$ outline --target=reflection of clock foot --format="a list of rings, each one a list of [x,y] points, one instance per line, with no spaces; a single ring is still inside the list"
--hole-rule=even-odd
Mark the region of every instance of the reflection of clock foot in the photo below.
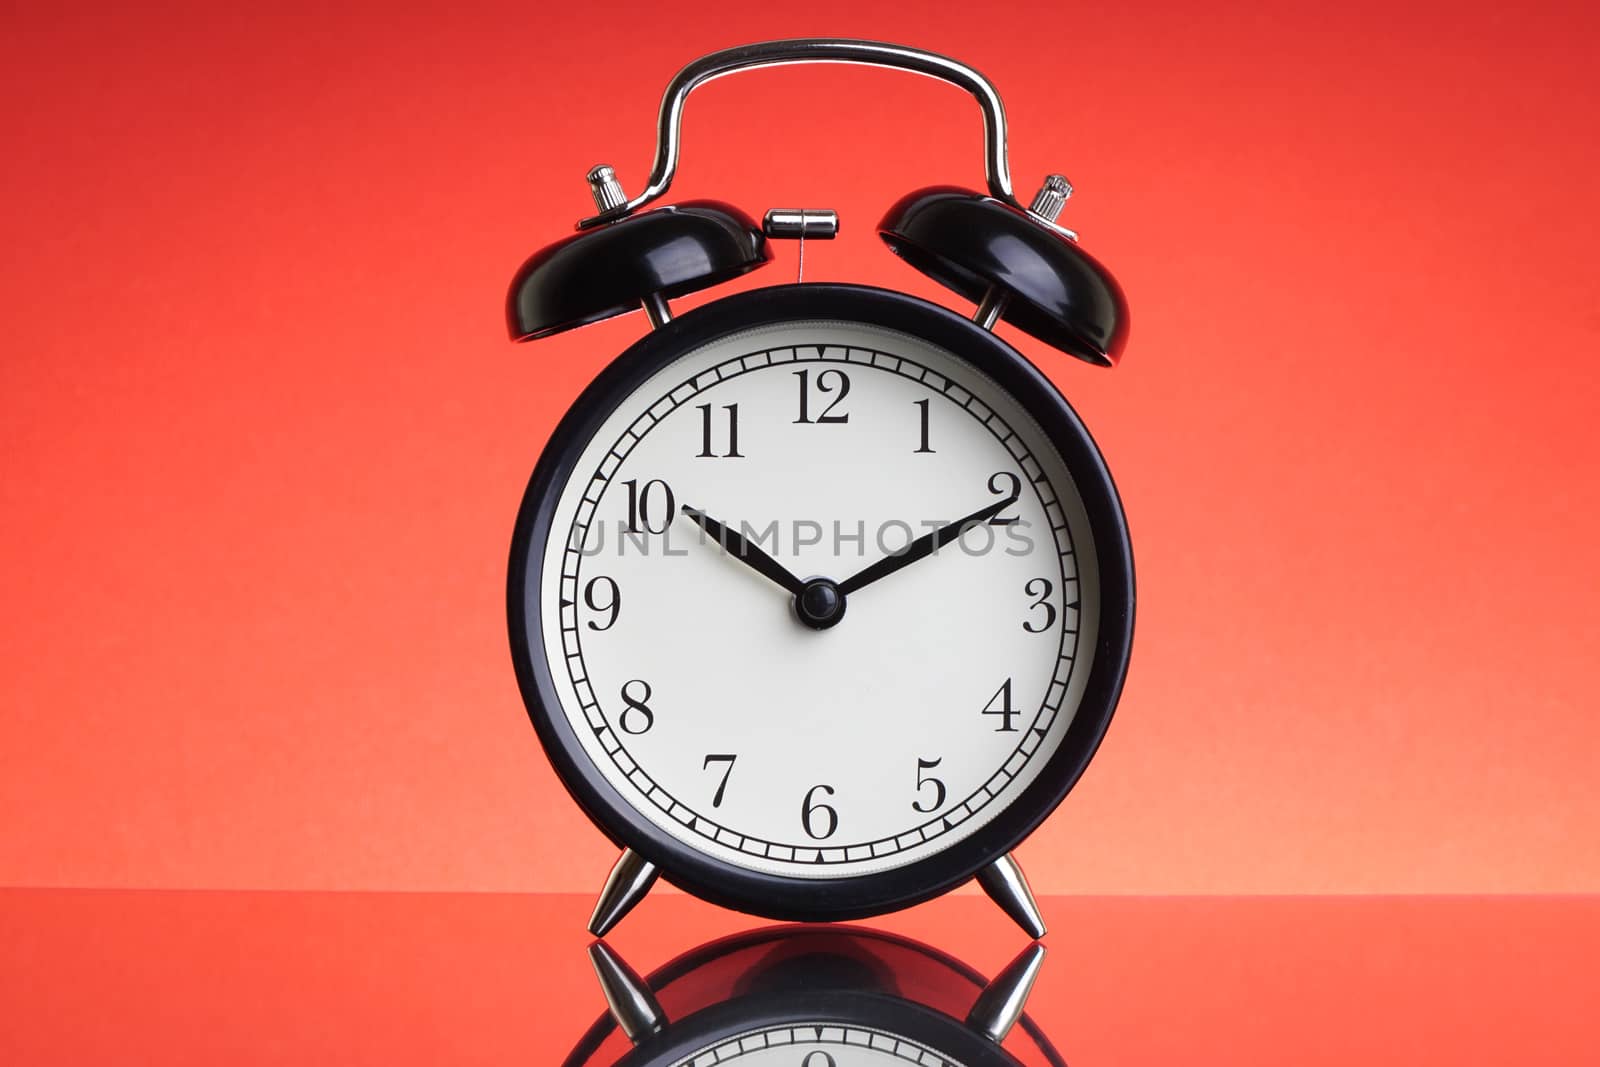
[[[597,937],[604,936],[647,894],[657,877],[658,869],[632,849],[624,849],[612,870],[600,894],[588,925],[589,932]]]
[[[1047,953],[1044,946],[1034,941],[991,980],[938,950],[893,935],[858,928],[790,926],[748,931],[693,949],[642,979],[605,941],[594,941],[587,950],[608,1011],[590,1027],[562,1067],[677,1067],[715,1064],[725,1067],[1067,1067],[1025,1008]]]
[[[981,1032],[997,1044],[1003,1040],[1022,1015],[1027,999],[1044,960],[1046,952],[1044,946],[1036,942],[1026,947],[1007,967],[986,986],[974,1004],[966,1020],[969,1026]]]
[[[637,1044],[663,1027],[666,1021],[663,1011],[643,979],[636,973],[603,942],[598,941],[589,946],[589,956],[611,1015],[630,1042]]]
[[[1041,913],[1021,868],[1011,854],[1007,853],[977,873],[976,879],[985,892],[1031,937],[1039,938],[1045,935],[1046,929]]]

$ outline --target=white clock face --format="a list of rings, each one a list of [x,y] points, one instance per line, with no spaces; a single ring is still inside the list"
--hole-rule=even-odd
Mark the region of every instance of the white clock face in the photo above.
[[[957,1061],[914,1042],[880,1031],[858,1026],[821,1023],[777,1026],[741,1035],[701,1050],[677,1063],[673,1067],[707,1067],[735,1060],[743,1067],[905,1067],[909,1064],[919,1067],[962,1067]]]
[[[957,356],[916,337],[860,323],[808,321],[776,324],[718,339],[673,361],[624,398],[584,448],[559,496],[538,574],[525,593],[540,599],[544,656],[565,716],[593,766],[628,803],[683,845],[740,867],[791,877],[834,878],[879,872],[921,860],[968,837],[1017,800],[1061,745],[1083,694],[1095,643],[1100,589],[1086,510],[1065,465],[1039,427],[1012,397]],[[802,620],[794,593],[713,538],[687,507],[743,537],[794,579],[828,578],[844,586],[844,613],[823,629]],[[933,553],[901,553],[912,541],[978,512],[984,516]]]

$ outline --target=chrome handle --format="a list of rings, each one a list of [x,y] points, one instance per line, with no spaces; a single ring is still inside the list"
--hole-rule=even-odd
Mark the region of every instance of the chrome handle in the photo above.
[[[978,71],[946,56],[920,49],[874,41],[833,38],[800,38],[757,43],[710,53],[683,67],[668,85],[660,106],[655,157],[647,188],[637,196],[617,205],[614,198],[621,188],[607,191],[612,198],[602,213],[579,222],[580,230],[629,214],[664,195],[675,176],[679,159],[681,118],[688,95],[701,84],[739,71],[784,65],[814,63],[848,63],[903,70],[942,80],[972,93],[981,107],[984,119],[986,179],[990,196],[1021,209],[1013,194],[1008,164],[1006,123],[1002,101],[994,86]]]

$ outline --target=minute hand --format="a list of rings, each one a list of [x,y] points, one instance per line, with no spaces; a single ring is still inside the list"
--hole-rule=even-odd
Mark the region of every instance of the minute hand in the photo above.
[[[847,595],[937,551],[959,536],[969,524],[988,521],[1015,501],[1008,498],[945,525],[913,541],[900,553],[887,556],[872,564],[840,583],[839,590]]]

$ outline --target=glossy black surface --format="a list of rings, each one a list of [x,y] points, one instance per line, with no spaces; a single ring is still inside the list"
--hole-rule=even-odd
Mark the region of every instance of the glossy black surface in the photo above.
[[[582,928],[593,893],[0,889],[0,1062],[10,1065],[159,1064],[163,1067],[281,1067],[287,1064],[381,1067],[561,1064],[605,1007]],[[1600,896],[1472,896],[1454,893],[1429,896],[1055,896],[1041,900],[1056,928],[1026,1011],[1074,1067],[1589,1067],[1600,1062],[1600,1017],[1594,1009],[1594,961],[1600,957]],[[895,965],[898,992],[955,1018],[1026,943],[985,898],[962,893],[897,915],[879,927],[957,956],[972,968],[970,981]],[[682,895],[654,893],[608,943],[639,972],[703,954],[747,922]],[[668,1022],[757,986],[702,967],[659,989]],[[1027,1016],[1005,1039],[1005,1050],[1032,1067]],[[600,1036],[600,1067],[625,1055],[629,1042],[615,1032]]]
[[[749,1050],[766,1046],[759,1032],[774,1027],[803,1026],[809,1039],[815,1027],[862,1026],[921,1044],[961,1067],[1016,1067],[1020,1062],[1048,1067],[1067,1066],[1035,1021],[1024,1015],[1006,1043],[1016,1056],[965,1021],[990,979],[947,953],[909,937],[865,928],[778,927],[747,931],[700,946],[659,967],[644,980],[667,1016],[662,1030],[629,1049],[619,1041],[613,1018],[603,1014],[578,1040],[563,1067],[607,1067],[611,1064],[660,1067],[680,1062],[713,1045],[747,1035]],[[792,1062],[820,1064],[823,1058],[807,1056],[809,1045],[798,1044]],[[603,1004],[597,988],[593,1003]]]
[[[958,187],[933,187],[910,193],[890,208],[879,227],[880,235],[893,251],[914,267],[977,304],[992,286],[1000,286],[1010,294],[1001,318],[1051,346],[1096,365],[1111,366],[1119,360],[1128,329],[1128,312],[1121,289],[1106,269],[1067,238],[1001,202]]]
[[[645,296],[658,293],[668,298],[684,295],[736,277],[769,262],[771,255],[759,226],[736,207],[713,201],[694,201],[637,214],[602,227],[575,234],[534,254],[518,270],[511,285],[507,305],[508,325],[513,340],[533,340],[641,308]]]
[[[508,617],[511,649],[519,687],[542,746],[571,796],[614,843],[631,848],[660,869],[664,879],[716,904],[771,918],[809,921],[859,918],[905,908],[952,890],[1016,846],[1054,810],[1086,769],[1112,718],[1129,664],[1134,618],[1134,574],[1126,522],[1109,470],[1081,420],[1047,378],[1003,340],[948,309],[901,293],[852,285],[806,284],[752,290],[704,305],[647,334],[611,363],[580,396],[552,434],[529,482],[513,533],[508,579]],[[730,334],[773,323],[807,320],[868,323],[922,338],[974,366],[1013,396],[1044,432],[1071,474],[1087,513],[1101,588],[1099,636],[1080,705],[1061,744],[1032,783],[979,831],[913,863],[869,875],[808,878],[783,877],[736,865],[684,844],[649,820],[611,786],[589,758],[562,708],[540,637],[543,632],[540,573],[558,497],[583,449],[613,410],[642,383],[676,357]]]

